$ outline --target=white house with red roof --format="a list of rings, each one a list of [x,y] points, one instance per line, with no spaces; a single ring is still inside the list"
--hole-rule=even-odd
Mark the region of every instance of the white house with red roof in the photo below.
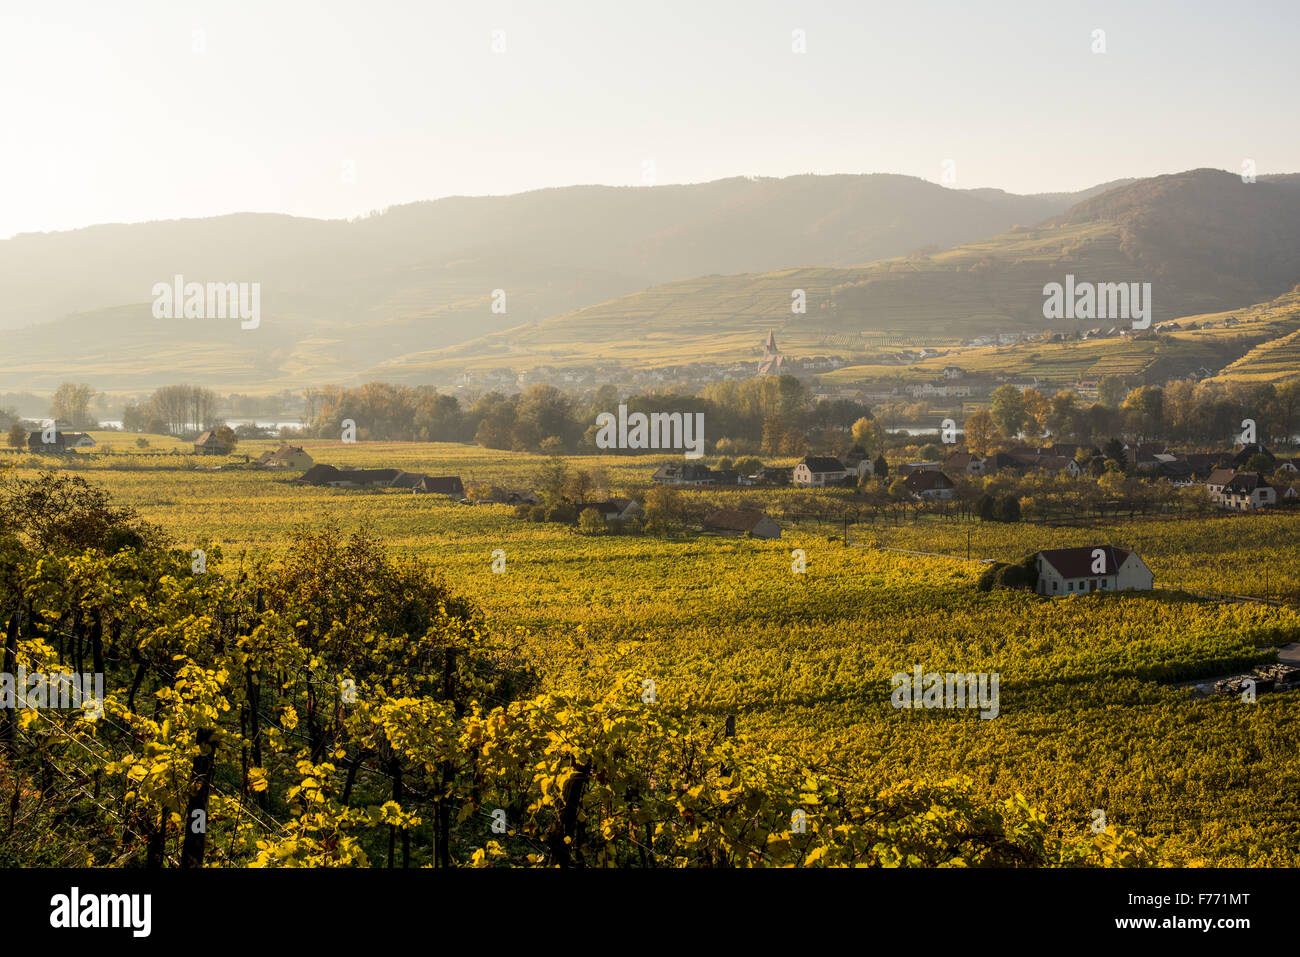
[[[1056,597],[1104,591],[1151,590],[1154,586],[1154,576],[1150,569],[1135,551],[1121,547],[1098,545],[1040,551],[1035,558],[1038,575],[1037,593]]]

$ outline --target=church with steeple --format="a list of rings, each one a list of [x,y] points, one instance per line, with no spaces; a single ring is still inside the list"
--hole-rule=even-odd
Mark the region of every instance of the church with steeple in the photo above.
[[[783,367],[784,357],[779,351],[775,340],[774,331],[769,331],[769,335],[764,347],[764,356],[759,366],[757,375],[761,376],[776,375],[781,375],[784,371]]]

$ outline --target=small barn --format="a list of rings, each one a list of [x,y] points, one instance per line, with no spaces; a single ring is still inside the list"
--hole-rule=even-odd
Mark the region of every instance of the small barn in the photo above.
[[[954,483],[945,473],[938,469],[923,468],[910,472],[904,481],[904,485],[909,493],[920,499],[943,500],[948,500],[952,498]]]
[[[295,480],[296,484],[316,486],[329,486],[340,487],[347,483],[340,470],[334,466],[326,464],[314,464],[301,476]]]
[[[614,498],[607,501],[587,504],[584,508],[595,508],[607,522],[625,522],[643,513],[642,507],[635,500],[624,498]]]
[[[208,430],[201,433],[194,443],[194,453],[202,455],[229,455],[232,450],[230,446],[217,435],[215,431]]]
[[[431,476],[425,475],[413,487],[413,492],[420,493],[442,494],[458,499],[464,497],[464,486],[459,476]]]
[[[724,509],[713,512],[705,518],[702,526],[704,531],[728,536],[746,536],[764,539],[780,538],[781,534],[780,526],[762,511],[746,509]]]
[[[49,443],[45,441],[45,430],[37,430],[29,433],[28,440],[28,450],[34,452],[63,452],[68,448],[65,434],[55,430]]]

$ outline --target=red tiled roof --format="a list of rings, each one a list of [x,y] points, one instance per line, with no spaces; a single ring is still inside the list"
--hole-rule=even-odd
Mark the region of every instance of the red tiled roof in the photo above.
[[[1040,552],[1041,557],[1049,563],[1066,579],[1084,578],[1094,575],[1116,575],[1119,567],[1133,550],[1111,546],[1081,546],[1083,547],[1046,550]],[[1094,551],[1099,549],[1105,554],[1105,570],[1101,572],[1093,571]]]
[[[758,510],[736,509],[724,509],[713,512],[704,519],[703,526],[704,530],[715,530],[745,532],[751,531],[760,521],[767,517],[764,512]]]
[[[912,491],[925,491],[952,488],[954,484],[942,471],[935,469],[919,469],[910,473],[905,480],[905,487]]]

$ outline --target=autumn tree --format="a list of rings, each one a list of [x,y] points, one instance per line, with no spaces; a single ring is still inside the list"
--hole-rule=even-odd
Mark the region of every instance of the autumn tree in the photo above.
[[[74,428],[83,428],[92,424],[88,412],[88,405],[95,394],[89,385],[64,382],[55,391],[51,404],[51,414],[56,421],[65,423]]]
[[[991,395],[992,404],[990,414],[993,422],[999,431],[1006,437],[1013,438],[1025,427],[1027,416],[1025,397],[1014,385],[1006,384],[994,390]]]
[[[874,455],[884,448],[885,431],[883,426],[876,418],[861,417],[852,424],[852,436],[854,444],[862,449],[865,455]]]
[[[1000,437],[991,414],[986,410],[980,410],[969,416],[964,425],[964,432],[967,447],[970,453],[981,457],[988,455],[997,441]]]
[[[1037,436],[1046,433],[1053,411],[1052,401],[1036,389],[1024,389],[1023,398],[1026,428],[1032,428]]]

